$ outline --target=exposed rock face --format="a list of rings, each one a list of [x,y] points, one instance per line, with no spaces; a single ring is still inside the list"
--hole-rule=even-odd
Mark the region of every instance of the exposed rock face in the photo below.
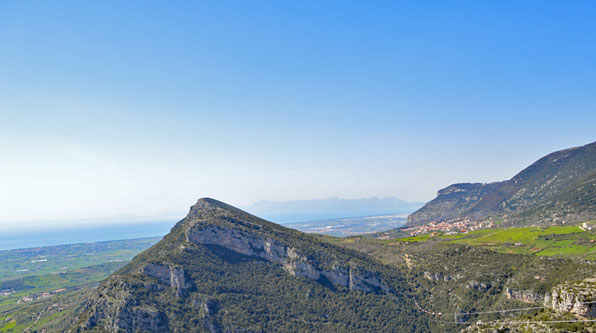
[[[458,280],[464,277],[461,273],[459,273],[452,275],[448,274],[444,274],[440,272],[435,273],[431,273],[427,271],[425,271],[423,275],[427,279],[431,281],[439,281],[441,280],[446,282],[449,281],[454,280]]]
[[[556,312],[569,312],[584,317],[596,317],[596,303],[591,303],[596,301],[596,284],[594,283],[583,281],[585,282],[573,283],[567,283],[559,285],[552,289],[551,293],[546,295],[544,299],[544,306],[551,306]]]
[[[487,291],[490,287],[491,286],[474,280],[468,282],[467,288],[469,288],[481,291]]]
[[[402,312],[402,308],[411,308],[397,282],[403,279],[401,272],[389,268],[364,254],[329,243],[315,236],[301,233],[258,218],[240,210],[207,197],[198,201],[190,210],[188,216],[173,227],[171,232],[153,247],[142,253],[103,283],[86,305],[72,327],[72,331],[95,330],[113,332],[182,332],[199,330],[212,332],[259,331],[281,331],[319,331],[323,330],[380,331],[388,321],[397,329],[409,330],[412,320],[395,320],[396,314],[404,317],[413,316],[413,312]],[[345,323],[350,311],[357,313],[353,322]],[[313,301],[324,313],[312,314]],[[311,316],[308,320],[287,320]]]
[[[324,269],[311,259],[299,254],[296,248],[285,245],[274,239],[261,238],[256,235],[239,230],[209,225],[194,229],[188,229],[185,234],[187,241],[220,246],[239,253],[250,256],[255,256],[280,265],[289,273],[294,276],[317,280],[324,277],[333,283],[353,290],[368,291],[379,289],[388,292],[389,288],[381,282],[380,278],[374,274],[361,269],[337,262],[332,263],[330,269]]]
[[[508,299],[512,299],[528,303],[539,303],[543,301],[544,297],[543,295],[539,294],[532,290],[515,290],[510,288],[506,288],[506,294]]]
[[[506,294],[508,299],[513,299],[529,303],[542,303],[544,306],[549,307],[558,312],[569,312],[584,317],[596,317],[596,303],[591,303],[596,301],[596,283],[585,281],[582,282],[566,283],[555,286],[550,292],[543,295],[531,290],[514,290],[510,288],[506,289]]]
[[[183,269],[168,266],[154,263],[150,263],[145,265],[143,269],[143,273],[147,275],[155,278],[171,286],[176,296],[181,297],[184,295],[184,291],[192,287],[191,283],[186,280],[185,274]]]
[[[117,294],[118,298],[114,298],[106,295],[110,292],[103,287],[100,290],[98,299],[87,304],[84,311],[91,313],[92,315],[88,317],[81,327],[74,328],[74,331],[87,330],[95,328],[99,328],[103,331],[114,332],[136,332],[140,330],[155,332],[164,332],[169,331],[169,325],[167,316],[163,312],[156,308],[148,305],[141,305],[129,295],[125,294]]]

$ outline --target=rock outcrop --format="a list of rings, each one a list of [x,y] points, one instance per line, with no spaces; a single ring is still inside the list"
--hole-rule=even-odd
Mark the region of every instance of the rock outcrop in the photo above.
[[[423,276],[427,279],[431,281],[442,281],[447,282],[453,280],[458,280],[464,277],[464,275],[460,273],[452,274],[454,275],[448,274],[444,274],[441,272],[431,273],[427,271],[423,272]]]
[[[160,309],[147,304],[142,304],[128,293],[110,293],[107,286],[101,286],[98,292],[98,297],[91,302],[87,303],[82,312],[91,313],[81,325],[70,330],[76,332],[99,328],[100,330],[110,332],[117,332],[121,331],[128,332],[146,331],[155,332],[165,332],[169,331],[169,324],[167,315]],[[121,282],[118,287],[125,288],[130,288],[126,284]]]
[[[551,293],[547,294],[544,299],[544,305],[552,307],[556,312],[569,312],[582,317],[596,317],[596,283],[587,281],[581,281],[583,282],[565,283],[557,286],[552,289]]]
[[[469,281],[466,287],[467,288],[468,288],[485,292],[486,291],[490,288],[490,285],[473,280]]]
[[[232,251],[245,255],[258,257],[273,263],[279,264],[290,274],[297,277],[303,277],[317,281],[323,277],[335,284],[352,290],[367,291],[381,290],[386,292],[390,291],[387,285],[383,284],[379,276],[360,268],[351,266],[347,263],[342,263],[329,258],[331,262],[329,270],[322,268],[320,264],[312,259],[300,254],[296,248],[282,243],[274,239],[258,237],[257,235],[239,230],[211,225],[203,226],[205,227],[188,229],[185,234],[187,241],[220,246]],[[325,256],[324,252],[321,256]]]
[[[544,296],[538,293],[533,290],[517,290],[510,288],[506,288],[506,295],[508,299],[512,299],[520,301],[527,303],[540,303],[544,300]]]
[[[143,273],[149,276],[156,278],[162,282],[170,285],[176,296],[181,297],[183,296],[186,290],[192,287],[191,283],[186,280],[184,269],[153,263],[147,263],[143,269]]]
[[[260,219],[238,209],[212,199],[200,199],[191,209],[187,217],[175,225],[169,234],[156,245],[139,255],[104,283],[85,306],[72,330],[77,331],[95,330],[113,332],[156,332],[175,331],[182,332],[199,330],[215,332],[232,331],[275,331],[283,327],[283,331],[301,331],[344,330],[377,331],[385,329],[388,322],[398,331],[408,331],[411,327],[413,311],[401,311],[413,306],[406,301],[403,289],[396,288],[404,278],[399,271],[391,269],[364,254],[329,243],[319,238]],[[313,313],[313,303],[318,308],[321,313]],[[400,316],[408,319],[396,320]]]

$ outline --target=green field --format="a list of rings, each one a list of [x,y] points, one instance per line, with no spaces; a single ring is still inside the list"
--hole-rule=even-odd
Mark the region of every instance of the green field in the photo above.
[[[93,290],[98,284],[141,252],[157,242],[160,237],[55,246],[4,251],[0,251],[0,292],[4,292],[0,298],[0,332],[40,331],[45,328],[48,332],[61,331],[65,324],[73,320],[72,316],[85,300],[87,294]]]
[[[583,231],[579,225],[540,227],[527,227],[495,228],[472,231],[466,234],[446,235],[440,235],[433,237],[428,234],[396,239],[403,242],[423,242],[431,240],[445,241],[449,243],[479,246],[503,253],[529,254],[533,255],[566,258],[576,258],[596,260],[596,231]]]
[[[0,332],[40,332],[44,329],[48,332],[63,332],[72,323],[78,311],[94,288],[90,285],[85,285],[66,292],[45,298],[11,306],[0,306]]]
[[[161,238],[158,237],[89,243],[64,245],[0,251],[0,281],[29,276],[36,276],[73,271],[80,268],[110,262],[117,262],[128,261],[135,255],[154,244]]]

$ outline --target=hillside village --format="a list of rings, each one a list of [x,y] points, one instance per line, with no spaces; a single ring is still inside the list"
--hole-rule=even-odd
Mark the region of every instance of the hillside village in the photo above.
[[[442,232],[450,235],[460,233],[467,233],[470,231],[494,227],[494,222],[490,221],[489,222],[483,221],[473,221],[469,219],[461,219],[452,219],[440,222],[431,222],[427,224],[404,229],[410,236],[414,236],[422,234],[437,232]]]

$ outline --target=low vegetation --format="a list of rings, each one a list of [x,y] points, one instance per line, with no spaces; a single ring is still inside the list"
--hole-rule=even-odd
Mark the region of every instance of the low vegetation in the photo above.
[[[419,311],[418,315],[435,324],[435,331],[458,331],[479,321],[488,322],[499,320],[503,321],[520,320],[527,318],[542,318],[551,313],[542,308],[545,295],[549,293],[554,286],[571,281],[579,281],[596,276],[596,267],[591,262],[531,255],[503,253],[465,244],[457,244],[434,237],[421,236],[416,239],[400,240],[380,240],[361,237],[355,237],[342,239],[325,237],[328,241],[366,253],[386,264],[408,273],[409,285],[413,292],[410,302],[416,300],[427,311],[443,314],[439,317]],[[578,323],[560,323],[555,328],[573,329]],[[514,309],[536,308],[522,311],[500,313],[495,311]],[[480,314],[465,314],[472,312],[491,312]],[[584,327],[596,326],[582,323]],[[552,318],[562,317],[558,314]]]
[[[127,263],[137,254],[157,242],[160,238],[145,238],[139,239],[55,246],[16,250],[0,251],[2,261],[0,287],[0,332],[40,331],[57,332],[64,331],[74,320],[75,315],[91,292],[98,284]]]
[[[580,227],[583,223],[566,226],[494,228],[449,235],[441,233],[419,235],[414,237],[404,237],[386,241],[414,242],[441,241],[456,244],[479,246],[496,252],[535,255],[539,256],[596,260],[596,232],[584,230]],[[595,221],[590,221],[586,223],[592,225]]]
[[[0,281],[29,276],[36,276],[73,271],[80,268],[110,262],[123,262],[128,261],[137,254],[159,241],[159,237],[100,242],[92,243],[74,244],[0,251]]]
[[[187,225],[181,222],[162,242],[137,257],[131,265],[121,269],[108,280],[100,282],[128,261],[112,260],[125,252],[132,258],[132,248],[146,246],[151,241],[143,240],[137,244],[121,243],[122,247],[102,245],[104,249],[96,258],[107,262],[77,268],[71,271],[26,276],[0,281],[0,290],[12,291],[0,299],[0,332],[39,331],[63,331],[75,322],[77,328],[87,327],[88,312],[94,309],[110,314],[109,304],[132,301],[143,306],[140,313],[147,319],[159,321],[167,317],[168,329],[185,331],[200,327],[218,330],[237,327],[252,330],[312,331],[317,330],[385,331],[397,328],[415,332],[437,331],[457,332],[463,329],[473,332],[509,327],[515,331],[596,329],[593,323],[569,323],[506,325],[512,321],[541,321],[578,318],[574,315],[555,312],[543,306],[543,300],[555,286],[595,277],[596,233],[578,224],[543,227],[493,228],[454,234],[436,233],[388,239],[358,236],[343,238],[320,235],[308,235],[232,211],[220,216],[207,217],[203,222],[220,227],[234,227],[293,246],[313,262],[320,261],[322,253],[379,274],[392,289],[391,293],[353,291],[324,279],[314,280],[291,276],[279,266],[255,256],[241,254],[221,247],[184,242]],[[183,268],[186,289],[178,295],[168,283],[140,273],[147,262]],[[39,260],[40,254],[34,253],[25,261]],[[504,310],[531,308],[517,312],[498,312]],[[88,326],[92,330],[102,330],[102,326]],[[431,314],[417,309],[416,302]]]

